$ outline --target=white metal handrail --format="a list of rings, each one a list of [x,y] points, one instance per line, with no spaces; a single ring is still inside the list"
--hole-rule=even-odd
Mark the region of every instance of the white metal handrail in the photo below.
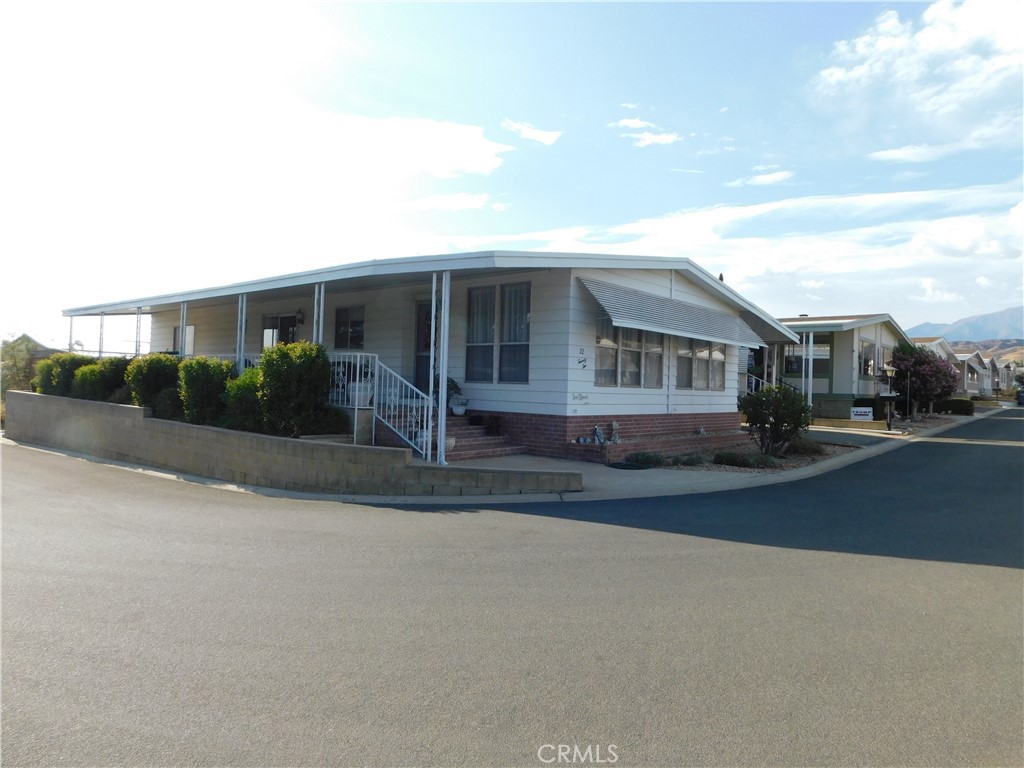
[[[378,361],[376,367],[376,383],[374,397],[374,412],[376,419],[386,426],[427,460],[431,460],[433,424],[433,404],[429,396],[418,389],[392,369]]]

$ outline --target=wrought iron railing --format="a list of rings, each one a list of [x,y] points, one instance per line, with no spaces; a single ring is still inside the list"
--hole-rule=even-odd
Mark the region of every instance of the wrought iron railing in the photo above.
[[[747,393],[755,393],[768,386],[772,386],[772,383],[748,373],[747,376]],[[797,392],[801,392],[800,388],[783,379],[780,378],[775,386],[782,386],[787,387]]]
[[[374,411],[376,419],[391,430],[427,460],[431,459],[434,410],[433,404],[428,395],[418,389],[392,369],[378,361],[376,368],[376,384],[374,398]]]

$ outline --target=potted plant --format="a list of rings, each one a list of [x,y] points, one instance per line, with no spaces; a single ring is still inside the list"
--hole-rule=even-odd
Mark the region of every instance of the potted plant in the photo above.
[[[468,403],[468,398],[460,393],[451,395],[449,399],[449,405],[454,415],[461,416],[465,414]]]

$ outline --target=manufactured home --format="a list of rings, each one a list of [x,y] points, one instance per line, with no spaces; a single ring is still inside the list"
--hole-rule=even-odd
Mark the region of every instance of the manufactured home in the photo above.
[[[240,369],[257,359],[262,349],[279,342],[306,340],[325,346],[335,372],[331,401],[350,410],[362,443],[407,447],[443,463],[460,450],[448,438],[455,418],[433,404],[448,378],[457,383],[468,402],[466,420],[486,425],[512,448],[541,455],[601,460],[600,446],[633,446],[740,432],[736,397],[743,392],[748,353],[752,349],[799,342],[794,332],[688,259],[597,254],[492,251],[369,261],[229,285],[64,310],[67,317],[127,315],[150,316],[150,350],[232,359]]]

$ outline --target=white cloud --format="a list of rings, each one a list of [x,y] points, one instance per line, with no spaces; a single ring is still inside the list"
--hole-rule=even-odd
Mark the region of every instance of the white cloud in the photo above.
[[[609,124],[609,127],[613,127],[633,129],[656,128],[656,125],[647,121],[636,118],[624,118]]]
[[[456,193],[447,195],[435,195],[417,200],[410,204],[410,209],[417,211],[439,210],[452,211],[475,210],[487,207],[490,196],[486,193],[475,194],[465,193]]]
[[[765,186],[779,184],[783,183],[789,180],[794,176],[794,172],[790,171],[775,171],[777,172],[766,173],[738,179],[725,183],[724,186],[729,187],[754,186]]]
[[[999,108],[1000,103],[1020,104],[1024,58],[1021,25],[1007,16],[1005,5],[984,0],[966,0],[960,3],[939,0],[925,10],[919,25],[901,20],[897,10],[887,10],[878,16],[873,26],[861,37],[835,43],[832,53],[835,64],[821,71],[813,82],[818,95],[839,105],[863,126],[869,124],[873,115],[884,115],[887,126],[917,140],[871,154],[872,159],[901,162],[922,162],[989,146],[1019,146],[1023,114],[1019,106],[1008,112]]]
[[[25,3],[7,9],[0,30],[0,71],[18,75],[0,77],[0,98],[5,106],[0,155],[5,178],[0,190],[7,277],[47,287],[45,302],[55,319],[39,334],[46,342],[67,332],[58,308],[213,284],[355,260],[423,252],[443,245],[409,215],[411,202],[430,180],[491,175],[512,147],[489,139],[480,126],[412,117],[368,117],[327,111],[292,95],[298,84],[339,51],[359,51],[337,35],[315,5],[213,3],[202,7],[202,24],[194,14],[146,3],[61,4],[58,14],[49,6]],[[0,333],[22,330],[22,318],[39,315],[40,295],[27,292],[1,302]]]
[[[667,145],[683,141],[683,137],[674,132],[658,133],[647,131],[639,133],[624,133],[619,135],[624,138],[629,138],[633,140],[633,146],[638,147],[644,147],[656,145]]]
[[[619,106],[625,109],[631,110],[635,110],[639,109],[640,104],[629,102],[619,103]]]
[[[603,252],[689,257],[716,276],[720,271],[729,276],[728,284],[776,316],[790,316],[806,310],[802,301],[819,301],[818,289],[828,286],[829,309],[838,312],[889,312],[904,327],[936,319],[923,313],[936,302],[947,308],[947,321],[988,311],[995,304],[1013,305],[1024,295],[1021,247],[1024,206],[1020,202],[1019,181],[998,185],[885,193],[799,197],[745,206],[712,206],[604,227],[575,227],[483,237],[456,238],[451,244],[457,251],[496,247],[587,252],[599,241]],[[946,286],[972,286],[977,278],[979,246],[985,253],[986,276],[994,285],[958,296]],[[922,283],[921,273],[930,275],[934,283]],[[795,293],[793,285],[798,283],[807,293]],[[799,222],[800,230],[786,225]]]
[[[909,296],[910,300],[920,301],[928,303],[950,303],[959,301],[963,298],[958,294],[940,289],[937,279],[931,278],[922,278],[920,281],[920,286],[923,291],[922,294]]]
[[[518,122],[505,118],[502,122],[502,127],[511,132],[523,138],[541,143],[548,146],[552,145],[563,135],[564,131],[555,131],[543,130],[536,128],[529,123],[523,122]]]
[[[984,276],[978,276],[975,281],[977,285],[983,288],[988,288],[993,286],[993,282],[988,278]]]

